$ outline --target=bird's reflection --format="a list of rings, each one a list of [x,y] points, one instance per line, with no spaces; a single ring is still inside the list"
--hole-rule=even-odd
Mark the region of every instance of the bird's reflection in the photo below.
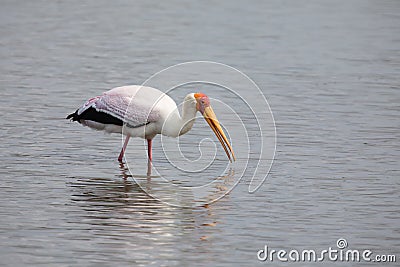
[[[120,177],[124,180],[132,179],[142,190],[145,193],[151,197],[167,204],[175,206],[184,207],[202,206],[216,201],[228,194],[233,187],[235,183],[234,177],[235,173],[234,169],[229,169],[225,175],[219,176],[211,180],[208,185],[202,186],[192,186],[194,187],[187,186],[182,182],[177,179],[173,180],[168,180],[160,176],[156,176],[132,174],[126,165],[122,163],[119,165],[120,169]]]
[[[83,229],[88,229],[102,240],[112,240],[113,244],[122,244],[127,251],[135,250],[151,257],[155,248],[167,246],[165,253],[176,254],[177,247],[173,244],[183,244],[194,240],[205,241],[214,238],[219,231],[217,226],[221,221],[220,210],[230,209],[229,196],[224,198],[220,204],[205,205],[189,208],[168,205],[150,196],[146,191],[155,192],[170,190],[170,188],[159,182],[157,178],[149,179],[143,177],[140,185],[133,181],[133,176],[125,164],[121,163],[119,167],[119,172],[112,178],[79,177],[70,183],[71,193],[71,205],[81,211],[69,215],[70,223],[78,225]],[[217,178],[218,183],[215,183],[215,191],[210,194],[209,199],[214,199],[213,194],[221,190],[223,186],[229,186],[233,182],[234,171],[230,170],[226,175]],[[194,202],[194,196],[189,194],[190,191],[180,191],[188,195],[180,195],[180,202]],[[208,253],[211,248],[207,244],[198,246],[198,252]],[[164,192],[164,194],[170,194],[175,197],[177,192]],[[93,238],[89,233],[85,238]]]
[[[147,165],[147,171],[146,175],[140,174],[132,174],[131,175],[130,170],[126,164],[122,162],[119,162],[120,176],[122,178],[125,180],[131,178],[134,180],[135,177],[140,178],[145,178],[149,181],[151,181],[152,178],[158,178],[161,176],[154,175],[150,175],[152,174],[151,170],[152,166],[152,162]]]
[[[125,182],[129,177],[133,177],[131,176],[133,175],[129,174],[129,170],[122,161],[121,163],[120,161],[119,165],[121,176]]]

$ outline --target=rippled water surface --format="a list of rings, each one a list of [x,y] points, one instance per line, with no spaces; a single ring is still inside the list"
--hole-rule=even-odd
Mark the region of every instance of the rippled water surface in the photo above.
[[[287,1],[270,1],[227,3],[216,1],[191,3],[168,1],[158,3],[143,1],[2,1],[0,12],[0,108],[1,112],[0,211],[0,263],[5,266],[39,265],[46,266],[189,266],[258,266],[257,251],[267,245],[273,249],[314,249],[318,251],[336,246],[337,238],[345,238],[352,249],[371,249],[374,254],[395,254],[400,262],[400,179],[399,159],[400,155],[400,1],[394,1]],[[151,75],[171,65],[192,60],[211,60],[231,65],[249,75],[259,86],[269,101],[276,121],[277,149],[274,164],[266,181],[255,194],[248,194],[249,177],[245,177],[227,196],[212,205],[196,206],[196,195],[179,194],[163,185],[158,177],[143,181],[140,187],[131,176],[145,177],[144,167],[129,171],[116,161],[121,143],[121,137],[92,131],[63,119],[85,100],[113,87],[129,84],[140,84]],[[209,194],[219,194],[232,186],[238,178],[238,167],[233,165],[221,176],[220,171],[226,159],[219,147],[215,166],[197,178],[196,174],[172,176],[171,181],[179,185],[196,185],[216,180]],[[198,136],[214,138],[200,119],[194,130],[182,139],[182,149],[191,157],[190,143],[198,143]],[[168,175],[175,170],[161,156],[159,136],[154,142],[155,164]],[[144,160],[145,152],[142,140],[134,139],[128,147],[132,160]],[[150,197],[148,191],[191,206],[186,208],[167,205]],[[228,116],[218,116],[232,133],[238,130]],[[237,149],[245,147],[240,140],[232,140]],[[244,124],[251,126],[254,120],[244,117]],[[214,99],[223,99],[225,95],[215,92]],[[249,166],[256,164],[250,155]],[[336,267],[343,263],[326,262]],[[182,99],[183,95],[176,94],[173,99]],[[345,266],[360,266],[354,262]]]

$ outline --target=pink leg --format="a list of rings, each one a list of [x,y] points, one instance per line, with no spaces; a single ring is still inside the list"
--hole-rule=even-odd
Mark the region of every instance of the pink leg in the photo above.
[[[124,143],[118,158],[119,163],[120,161],[121,163],[123,158],[128,142],[130,138],[130,137],[131,136],[127,135]]]
[[[152,163],[152,139],[147,139],[148,145],[148,161],[147,176],[150,176],[151,175]]]
[[[148,147],[148,158],[151,163],[152,160],[152,139],[147,139]]]

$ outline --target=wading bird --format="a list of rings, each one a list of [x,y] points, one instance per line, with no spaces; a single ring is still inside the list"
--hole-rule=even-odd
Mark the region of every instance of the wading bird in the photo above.
[[[148,161],[151,165],[152,157],[152,139],[158,134],[173,137],[177,137],[186,133],[191,129],[194,123],[197,110],[201,113],[217,137],[225,151],[230,161],[235,160],[235,156],[231,146],[221,127],[206,95],[201,93],[191,93],[186,96],[182,105],[182,112],[180,115],[175,101],[164,93],[156,89],[149,87],[132,85],[119,87],[109,90],[101,95],[90,99],[81,107],[71,114],[66,118],[80,123],[85,126],[98,130],[103,130],[109,133],[120,133],[126,136],[124,143],[118,158],[121,163],[130,137],[139,137],[147,139],[148,147]]]

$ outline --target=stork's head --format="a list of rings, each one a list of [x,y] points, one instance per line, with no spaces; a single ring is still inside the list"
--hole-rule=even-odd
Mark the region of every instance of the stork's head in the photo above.
[[[219,122],[212,108],[211,109],[210,101],[207,95],[206,95],[202,93],[195,93],[194,96],[196,100],[196,108],[203,116],[219,140],[225,151],[230,161],[232,161],[231,156],[232,153],[232,157],[234,161],[235,160],[235,156],[231,146]]]

